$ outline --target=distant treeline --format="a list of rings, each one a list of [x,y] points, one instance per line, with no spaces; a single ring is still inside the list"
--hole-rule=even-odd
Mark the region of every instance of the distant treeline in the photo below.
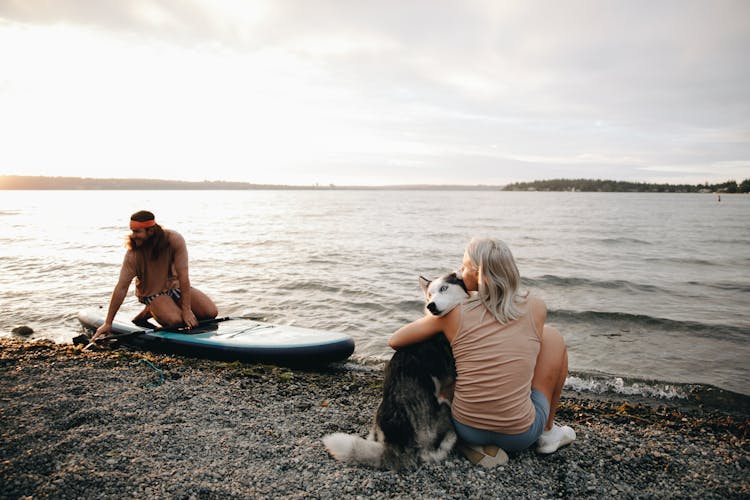
[[[446,191],[573,191],[596,192],[699,192],[744,193],[750,192],[750,178],[739,183],[732,181],[716,184],[681,185],[640,183],[606,180],[576,179],[558,179],[513,183],[506,186],[492,185],[396,185],[370,186],[338,186],[333,184],[300,186],[295,185],[255,184],[242,182],[220,181],[190,181],[147,179],[134,179],[28,176],[0,175],[0,190],[423,190]]]
[[[13,190],[230,190],[253,189],[291,189],[295,187],[244,183],[242,182],[216,181],[202,181],[198,182],[169,180],[147,179],[120,179],[110,178],[106,179],[92,178],[67,177],[25,176],[0,176],[0,189]]]
[[[304,186],[294,185],[259,184],[241,182],[219,181],[190,181],[147,179],[109,179],[69,177],[23,176],[0,176],[0,190],[445,190],[498,191],[503,189],[503,186],[481,185],[408,185],[365,186],[339,186],[332,184],[321,185],[317,184]]]
[[[712,185],[708,183],[695,185],[679,184],[664,184],[642,183],[608,180],[576,179],[553,179],[528,182],[520,182],[507,185],[504,190],[515,191],[571,191],[594,192],[675,192],[688,193],[709,192],[732,193],[750,193],[750,179],[745,179],[739,184],[734,180]]]

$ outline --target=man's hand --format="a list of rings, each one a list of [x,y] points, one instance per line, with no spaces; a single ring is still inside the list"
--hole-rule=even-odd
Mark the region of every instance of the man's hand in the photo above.
[[[96,331],[94,335],[91,340],[91,342],[95,342],[98,338],[102,337],[111,332],[111,323],[106,323],[106,322],[100,326]]]
[[[183,322],[188,329],[190,329],[198,325],[198,321],[194,314],[191,310],[182,310],[182,318]]]

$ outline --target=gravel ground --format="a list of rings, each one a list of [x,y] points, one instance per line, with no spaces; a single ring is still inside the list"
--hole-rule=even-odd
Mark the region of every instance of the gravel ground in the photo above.
[[[444,462],[398,472],[343,465],[330,458],[320,442],[324,434],[339,431],[365,435],[380,397],[383,371],[349,363],[314,371],[170,357],[126,350],[85,352],[76,347],[0,338],[0,498],[46,497],[69,498],[247,498],[259,497],[490,498],[654,498],[750,498],[748,415],[677,406],[665,401],[632,401],[565,392],[558,417],[577,431],[578,441],[550,456],[538,456],[532,451],[511,454],[509,464],[492,469],[477,468],[456,452]]]

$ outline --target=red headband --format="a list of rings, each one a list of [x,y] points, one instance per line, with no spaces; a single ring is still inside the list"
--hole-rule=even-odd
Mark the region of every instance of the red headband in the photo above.
[[[144,221],[138,221],[130,220],[130,229],[132,230],[142,228],[148,228],[153,226],[157,224],[156,223],[154,219],[150,220]]]

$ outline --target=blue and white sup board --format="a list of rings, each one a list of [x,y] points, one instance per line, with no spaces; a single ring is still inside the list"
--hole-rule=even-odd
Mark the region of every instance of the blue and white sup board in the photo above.
[[[122,343],[135,347],[153,351],[214,359],[260,362],[287,365],[317,365],[346,360],[354,351],[355,343],[351,337],[343,333],[267,323],[243,318],[219,318],[205,322],[190,330],[154,328],[145,329],[132,323],[115,320],[110,333]],[[105,309],[87,309],[79,312],[78,319],[85,328],[93,331],[103,324],[106,314]]]

